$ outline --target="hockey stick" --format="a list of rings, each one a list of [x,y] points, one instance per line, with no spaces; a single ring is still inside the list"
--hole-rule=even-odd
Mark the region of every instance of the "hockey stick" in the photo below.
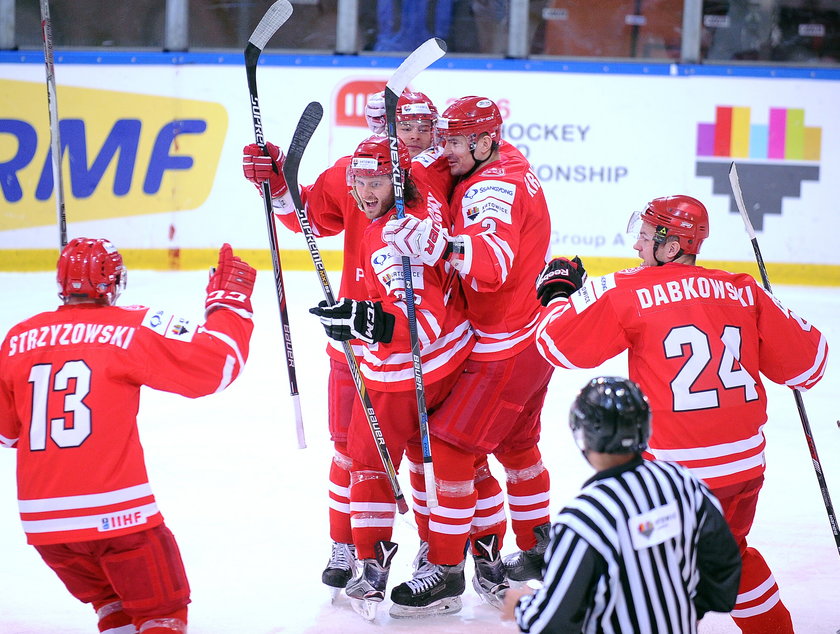
[[[40,0],[41,23],[44,49],[49,121],[51,136],[51,150],[56,202],[56,208],[61,250],[68,243],[62,171],[61,167],[62,155],[57,107],[57,96],[54,69],[54,61],[51,22],[49,8],[49,0]]]
[[[283,167],[283,173],[293,201],[297,217],[320,282],[326,300],[329,305],[336,303],[323,261],[301,200],[298,179],[299,166],[305,149],[323,115],[323,109],[320,103],[312,102],[306,106],[293,135]],[[381,429],[349,341],[343,341],[343,347],[353,380],[384,468],[393,491],[398,510],[402,515],[408,511],[408,507],[398,482],[395,469],[386,445]]]
[[[836,545],[840,553],[840,531],[819,457],[801,394],[798,390],[792,389],[797,408],[815,472]],[[735,163],[732,162],[729,172],[729,179],[735,200],[753,248],[764,288],[772,293],[771,287],[755,232],[746,209]]]
[[[267,179],[262,185],[264,207],[281,322],[284,340],[284,345],[291,395],[295,412],[295,418],[298,447],[302,449],[306,446],[296,373],[281,265],[269,183]],[[244,51],[246,73],[250,95],[251,111],[256,142],[265,152],[265,142],[257,91],[256,74],[257,63],[262,50],[272,36],[291,15],[292,7],[288,0],[277,0],[268,9],[253,32]]]
[[[419,73],[445,54],[446,46],[444,40],[432,38],[422,44],[405,59],[386,84],[385,93],[386,125],[392,165],[392,178],[397,218],[404,218],[405,214],[403,183],[399,161],[398,142],[396,127],[396,112],[399,98],[406,87]],[[410,258],[403,255],[402,261],[405,295],[410,334],[411,350],[424,470],[424,476],[427,498],[427,507],[433,508],[438,506],[438,502],[430,441],[423,375],[415,308],[415,299]]]

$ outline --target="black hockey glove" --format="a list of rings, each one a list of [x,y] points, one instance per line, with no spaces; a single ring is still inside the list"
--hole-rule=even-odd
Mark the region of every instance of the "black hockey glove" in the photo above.
[[[310,308],[309,312],[319,317],[328,337],[338,341],[347,341],[353,339],[359,339],[370,344],[378,342],[389,343],[392,338],[395,321],[395,317],[389,313],[384,311],[381,302],[363,301],[342,298],[336,304],[329,306],[326,301],[321,301],[317,307]]]
[[[537,298],[543,306],[547,306],[549,302],[557,297],[568,297],[582,287],[586,277],[586,272],[580,257],[576,256],[571,260],[562,257],[551,260],[539,275],[536,281]]]

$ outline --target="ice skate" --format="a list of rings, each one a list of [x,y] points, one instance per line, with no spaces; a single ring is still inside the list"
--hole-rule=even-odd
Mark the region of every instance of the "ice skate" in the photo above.
[[[476,591],[483,600],[490,605],[500,610],[503,608],[504,594],[509,587],[504,564],[501,558],[498,546],[498,539],[496,535],[489,535],[476,540],[475,547],[479,554],[473,555],[475,574],[473,578],[473,585]]]
[[[537,542],[534,547],[526,551],[519,551],[507,556],[503,560],[508,579],[523,582],[530,580],[541,580],[544,561],[544,555],[549,541],[550,523],[546,523],[535,527],[533,530],[537,538]]]
[[[378,541],[375,548],[376,558],[362,560],[358,576],[351,579],[345,588],[345,592],[350,599],[351,605],[355,611],[368,621],[374,621],[378,606],[384,599],[390,565],[398,547],[396,543],[388,541]]]
[[[421,540],[417,554],[413,562],[413,574],[416,574],[432,564],[428,561],[429,546],[428,542]]]
[[[446,614],[454,614],[462,609],[461,596],[465,589],[464,561],[454,566],[437,565],[430,562],[422,569],[417,571],[411,579],[393,588],[391,594],[392,606],[389,614],[395,618],[419,617]]]
[[[340,592],[347,584],[356,572],[357,562],[355,545],[351,544],[333,542],[330,558],[326,567],[322,573],[322,582],[330,588],[333,602]]]

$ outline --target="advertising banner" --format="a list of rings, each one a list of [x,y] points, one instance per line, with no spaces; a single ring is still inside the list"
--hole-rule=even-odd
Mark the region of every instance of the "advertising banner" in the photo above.
[[[588,72],[529,70],[526,64],[513,70],[443,63],[422,73],[410,88],[426,93],[442,112],[453,99],[467,95],[485,96],[497,102],[504,119],[503,137],[527,155],[545,191],[552,215],[552,252],[558,255],[634,260],[633,241],[624,233],[629,216],[654,197],[682,193],[701,199],[710,211],[711,237],[703,244],[703,260],[750,263],[754,256],[731,193],[727,173],[735,161],[749,212],[767,262],[806,265],[840,285],[840,258],[833,239],[840,231],[840,180],[829,176],[840,173],[840,81],[809,79],[804,72],[794,77],[695,75],[666,65],[619,73],[607,66]],[[61,63],[56,66],[65,203],[69,234],[107,236],[122,249],[149,249],[180,253],[195,249],[215,249],[224,241],[246,249],[267,249],[265,216],[258,193],[241,175],[241,150],[254,136],[244,69],[241,64],[136,64],[110,63]],[[53,249],[58,240],[43,65],[29,63],[1,63],[0,78],[0,250]],[[324,56],[321,64],[265,63],[257,74],[265,138],[286,148],[302,110],[311,100],[322,103],[325,115],[301,163],[300,184],[309,184],[336,159],[350,153],[368,134],[363,113],[368,95],[381,89],[393,70],[359,57],[359,66],[335,66]],[[281,249],[305,252],[301,237],[282,231]],[[342,249],[340,236],[319,243],[324,251]],[[180,266],[170,258],[160,267]]]

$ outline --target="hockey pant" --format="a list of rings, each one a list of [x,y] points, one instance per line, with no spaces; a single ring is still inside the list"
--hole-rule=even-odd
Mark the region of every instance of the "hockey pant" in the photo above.
[[[111,634],[130,634],[136,630],[145,634],[185,633],[190,590],[180,553],[173,535],[165,525],[161,524],[150,529],[113,538],[60,544],[35,546],[42,558],[58,576],[73,596],[85,603],[91,603],[99,616],[99,631]]]
[[[328,379],[328,420],[330,435],[334,443],[335,453],[330,464],[329,479],[329,516],[330,536],[333,541],[348,544],[353,542],[350,524],[350,501],[349,497],[351,459],[348,454],[346,441],[351,417],[351,412],[357,401],[357,395],[348,364],[330,358],[330,371]]]
[[[781,600],[778,587],[770,570],[762,556],[756,549],[747,546],[747,536],[754,520],[759,492],[763,483],[763,476],[753,480],[712,490],[720,502],[727,522],[740,549],[742,561],[742,574],[735,606],[731,614],[736,625],[746,634],[790,634],[794,632],[790,614]]]

